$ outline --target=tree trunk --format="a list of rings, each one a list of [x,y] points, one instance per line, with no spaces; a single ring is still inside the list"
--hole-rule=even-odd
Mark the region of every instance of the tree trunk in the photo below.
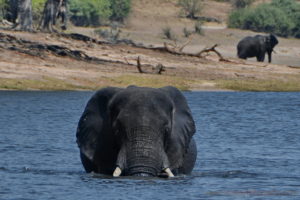
[[[56,23],[56,19],[60,17],[61,17],[63,25],[62,24],[62,29],[66,30],[66,24],[67,18],[66,20],[67,10],[67,0],[47,0],[44,7],[43,16],[40,25],[40,30],[47,32],[56,32],[54,26]]]
[[[28,31],[32,31],[32,1],[30,0],[19,0],[17,1],[18,5],[17,12],[17,17],[16,22],[14,28],[14,29],[19,30]]]

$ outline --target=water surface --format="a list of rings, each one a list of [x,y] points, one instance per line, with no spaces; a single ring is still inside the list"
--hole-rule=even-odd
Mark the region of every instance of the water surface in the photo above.
[[[170,179],[146,179],[114,178],[85,173],[81,164],[75,138],[77,123],[87,101],[93,93],[89,92],[28,92],[0,91],[0,200],[35,199],[51,200],[62,199],[66,200],[83,199],[87,200],[106,199],[218,199],[300,199],[300,93],[262,93],[240,92],[192,92],[184,93],[187,98],[197,126],[197,132],[195,136],[198,147],[198,159],[192,175]]]

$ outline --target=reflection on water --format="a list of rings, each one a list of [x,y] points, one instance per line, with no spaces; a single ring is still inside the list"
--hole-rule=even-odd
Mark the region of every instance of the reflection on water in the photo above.
[[[89,200],[100,199],[223,199],[300,199],[300,142],[300,93],[260,93],[238,92],[193,92],[185,93],[194,116],[197,128],[195,137],[198,147],[198,157],[195,169],[191,176],[180,176],[172,179],[154,178],[132,178],[126,177],[114,178],[97,174],[86,174],[80,162],[78,149],[75,140],[75,134],[77,123],[87,101],[93,93],[89,92],[9,92],[1,91],[0,96],[0,192],[0,199],[10,200],[15,199],[85,199]]]

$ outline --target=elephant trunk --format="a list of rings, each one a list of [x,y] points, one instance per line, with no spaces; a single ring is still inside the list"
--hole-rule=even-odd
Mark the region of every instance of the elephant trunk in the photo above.
[[[132,176],[157,176],[163,170],[170,172],[168,159],[165,152],[163,148],[163,143],[159,137],[159,133],[149,128],[144,127],[139,129],[135,129],[127,133],[128,141],[123,144],[119,153],[116,165],[118,166],[115,171],[116,175],[120,175],[120,169],[122,174]],[[172,174],[169,175],[172,176]]]
[[[127,155],[127,167],[128,175],[136,175],[136,176],[147,174],[151,176],[156,176],[160,169],[160,165],[161,165],[159,157],[159,153],[156,147],[156,146],[149,144],[140,141],[132,145]]]

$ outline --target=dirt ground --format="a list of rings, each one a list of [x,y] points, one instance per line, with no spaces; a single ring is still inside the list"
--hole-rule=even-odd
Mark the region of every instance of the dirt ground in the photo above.
[[[53,34],[17,32],[1,30],[2,35],[0,39],[0,89],[45,90],[93,90],[107,86],[117,86],[124,87],[132,84],[146,86],[160,87],[166,85],[173,85],[181,89],[192,90],[218,90],[231,89],[219,83],[223,81],[280,81],[300,84],[300,39],[279,38],[279,43],[275,48],[276,54],[273,54],[273,64],[259,63],[252,59],[245,61],[236,58],[236,43],[245,36],[258,34],[253,32],[225,28],[227,15],[231,8],[229,4],[210,1],[206,1],[203,13],[207,16],[218,19],[221,23],[207,23],[202,25],[204,35],[193,34],[187,39],[183,34],[183,28],[193,30],[195,25],[194,21],[180,17],[180,9],[174,0],[135,0],[132,13],[121,29],[120,39],[128,39],[148,47],[162,47],[164,42],[179,46],[183,45],[187,41],[191,41],[182,51],[188,53],[195,53],[219,43],[217,49],[227,61],[221,61],[213,52],[202,58],[180,55],[176,55],[151,49],[136,47],[124,44],[112,44],[97,42],[85,42]],[[46,45],[55,45],[66,48],[70,51],[80,51],[82,55],[98,60],[79,59],[71,56],[56,54],[48,50],[41,51],[39,55],[30,53],[30,48],[22,46],[25,40],[28,44],[35,43]],[[92,28],[71,27],[68,33],[75,32],[87,35],[101,41],[105,40],[94,33]],[[170,27],[176,39],[172,41],[163,37],[162,29],[166,27]],[[161,64],[166,68],[162,74],[154,74],[157,64]],[[140,56],[143,70],[148,72],[142,74],[137,71],[137,60]],[[12,42],[7,40],[8,35],[18,38]]]

